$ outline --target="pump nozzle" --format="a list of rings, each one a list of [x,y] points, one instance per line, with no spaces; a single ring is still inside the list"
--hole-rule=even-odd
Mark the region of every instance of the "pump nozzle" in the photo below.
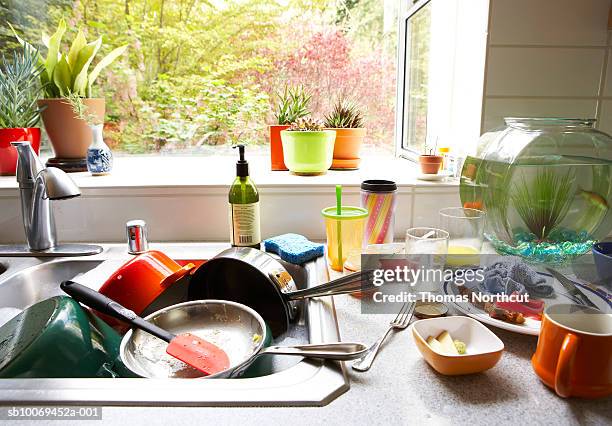
[[[236,164],[236,170],[237,176],[241,177],[245,177],[249,175],[248,163],[245,159],[245,145],[239,144],[232,147],[239,149],[239,159]]]

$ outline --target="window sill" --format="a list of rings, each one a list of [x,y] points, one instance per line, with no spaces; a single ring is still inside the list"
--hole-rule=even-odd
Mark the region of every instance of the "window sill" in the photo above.
[[[225,190],[235,177],[235,158],[230,156],[216,157],[169,157],[115,157],[113,173],[105,176],[92,176],[86,172],[69,174],[77,185],[86,192],[90,189],[97,190],[109,189],[114,190],[128,189],[181,188],[221,188]],[[365,158],[360,169],[352,171],[329,171],[323,176],[296,176],[287,171],[271,171],[268,156],[254,156],[249,159],[251,176],[259,189],[293,187],[314,189],[339,184],[349,187],[359,186],[362,181],[368,179],[385,179],[395,181],[400,188],[423,187],[427,188],[438,187],[453,187],[458,185],[457,179],[440,182],[421,181],[417,179],[418,170],[415,164],[404,159],[379,156]],[[0,191],[19,187],[14,176],[2,176],[0,180]]]

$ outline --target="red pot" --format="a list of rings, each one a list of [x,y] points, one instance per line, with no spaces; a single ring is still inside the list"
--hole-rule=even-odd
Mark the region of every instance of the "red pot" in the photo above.
[[[17,141],[29,141],[31,144],[34,151],[38,156],[40,145],[41,132],[39,128],[9,128],[7,129],[0,129],[0,175],[5,175],[12,176],[16,174],[17,150],[9,143]]]
[[[280,135],[280,132],[290,127],[289,125],[270,125],[270,139],[271,161],[271,170],[288,170],[284,162],[284,157],[282,143]]]

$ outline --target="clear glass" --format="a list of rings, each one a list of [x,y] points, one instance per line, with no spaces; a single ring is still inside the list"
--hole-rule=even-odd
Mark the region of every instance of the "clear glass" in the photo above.
[[[418,293],[429,292],[435,292],[439,290],[441,285],[441,274],[432,276],[429,274],[433,271],[440,271],[445,266],[448,248],[449,233],[441,229],[426,227],[417,227],[406,230],[406,258],[410,267],[417,269],[422,269],[427,272],[423,279],[419,280],[415,289]]]
[[[505,118],[506,125],[484,134],[481,138],[475,155],[467,157],[461,172],[460,193],[463,207],[481,209],[487,212],[486,237],[500,253],[522,256],[530,261],[556,263],[564,262],[589,251],[595,241],[607,236],[612,227],[610,208],[612,201],[612,137],[592,127],[596,120],[563,118]]]
[[[484,212],[476,209],[459,207],[450,207],[439,210],[439,226],[447,231],[449,235],[447,262],[448,266],[455,266],[478,265],[484,237],[485,220],[486,216]]]
[[[441,229],[426,227],[416,227],[414,228],[409,228],[406,232],[406,242],[405,251],[407,255],[430,254],[446,254],[448,249],[449,233],[446,231]]]

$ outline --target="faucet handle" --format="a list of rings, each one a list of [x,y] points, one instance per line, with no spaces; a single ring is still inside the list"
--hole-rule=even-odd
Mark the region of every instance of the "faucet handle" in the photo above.
[[[148,250],[147,232],[147,228],[145,220],[131,220],[126,223],[126,227],[128,242],[128,253],[133,254],[139,254],[144,252]]]
[[[43,164],[32,148],[29,141],[15,141],[10,144],[17,149],[18,155],[17,170],[16,177],[21,186],[27,186],[32,187],[38,174],[45,168]]]

